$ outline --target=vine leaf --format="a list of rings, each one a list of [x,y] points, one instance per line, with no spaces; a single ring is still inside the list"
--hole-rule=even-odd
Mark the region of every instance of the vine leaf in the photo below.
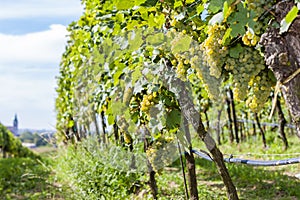
[[[119,70],[115,72],[113,76],[114,83],[116,86],[119,82],[119,79],[123,72],[120,70]]]
[[[180,0],[176,0],[174,4],[174,9],[176,9],[178,7],[182,7],[183,5],[182,1]]]
[[[137,6],[145,3],[147,0],[135,0],[135,5],[137,5]],[[125,0],[125,2],[126,2],[126,1]]]
[[[245,26],[246,26],[250,23],[252,23],[252,19],[248,16],[248,12],[246,8],[241,4],[241,3],[237,5],[237,10],[239,10],[232,15],[228,17],[228,21],[230,25],[231,29],[232,27],[231,35],[233,38],[239,35],[243,35],[246,31],[245,30]]]
[[[132,32],[129,34],[129,49],[130,51],[134,51],[138,49],[142,46],[143,42],[144,42],[142,38],[142,31],[140,30],[136,30],[138,31]]]
[[[187,51],[189,50],[191,42],[192,42],[192,38],[186,35],[183,36],[179,35],[181,36],[177,36],[171,43],[171,49],[174,54]]]
[[[153,133],[157,133],[161,131],[165,126],[166,128],[166,116],[164,110],[164,106],[162,102],[160,102],[160,103],[151,108],[149,113],[150,115],[149,126],[152,132]]]
[[[154,14],[153,16],[153,13],[152,13],[149,15],[148,22],[149,27],[153,27],[156,26]]]
[[[288,31],[289,28],[293,21],[297,16],[299,9],[298,11],[298,7],[294,6],[293,7],[288,13],[285,18],[281,21],[280,34],[284,33],[284,32]]]
[[[229,14],[227,12],[229,11],[228,2],[226,1],[224,2],[223,11],[223,18],[224,18]]]
[[[157,28],[161,28],[165,22],[165,15],[163,14],[161,14],[155,17],[155,21],[157,25]]]
[[[146,40],[147,44],[151,46],[151,45],[156,46],[158,46],[164,43],[165,41],[165,35],[162,33],[156,33],[158,34],[149,35]]]
[[[234,46],[236,47],[230,48],[229,53],[232,58],[239,58],[239,54],[243,51],[243,47],[239,44],[238,45]]]
[[[203,4],[199,4],[201,5],[197,6],[196,11],[197,9],[197,14],[201,14],[204,10],[205,8]]]
[[[142,71],[141,67],[136,67],[134,71],[132,72],[131,76],[132,84],[135,84],[137,80],[139,80],[142,76],[141,69]]]
[[[215,13],[222,9],[223,5],[223,0],[211,0],[209,4],[209,5],[208,9],[213,13]]]
[[[135,4],[135,0],[129,0],[123,1],[125,0],[117,0],[116,5],[117,9],[120,10],[126,10],[132,8]]]
[[[287,23],[292,23],[295,18],[297,17],[298,9],[296,6],[293,6],[293,7],[286,16],[285,18]]]
[[[167,114],[166,123],[167,128],[171,130],[176,128],[180,126],[181,120],[181,112],[179,110],[175,109],[173,110]]]
[[[222,44],[225,45],[227,40],[230,36],[232,29],[233,28],[228,28],[225,33],[222,39]]]
[[[186,4],[190,4],[195,2],[195,0],[186,0]]]
[[[127,1],[121,0],[116,0],[116,6],[118,10],[126,10],[131,8],[135,6],[138,6],[145,3],[147,1],[145,0],[125,0]]]

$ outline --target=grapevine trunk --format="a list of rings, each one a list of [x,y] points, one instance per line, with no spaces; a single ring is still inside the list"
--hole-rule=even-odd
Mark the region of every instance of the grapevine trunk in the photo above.
[[[268,66],[273,72],[277,80],[280,84],[279,85],[285,99],[288,108],[291,114],[296,127],[298,137],[300,137],[300,74],[296,72],[300,67],[300,23],[300,19],[299,14],[291,25],[288,31],[284,33],[280,33],[279,28],[269,28],[266,33],[262,35],[260,43],[264,48],[264,54],[266,62]],[[277,23],[280,23],[286,15],[291,9],[294,5],[294,3],[290,1],[282,1],[277,4],[275,8],[275,14]]]

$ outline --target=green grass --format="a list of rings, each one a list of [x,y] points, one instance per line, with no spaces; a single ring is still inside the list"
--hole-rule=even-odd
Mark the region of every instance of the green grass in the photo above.
[[[14,158],[0,159],[0,199],[64,199],[69,200],[76,199],[100,199],[105,196],[108,199],[152,199],[150,189],[147,184],[148,178],[147,173],[135,173],[120,171],[104,164],[98,159],[104,154],[96,148],[89,148],[93,151],[89,153],[80,145],[75,148],[69,148],[57,151],[52,148],[35,149],[42,155],[42,161],[30,158]],[[300,180],[294,176],[300,173],[300,164],[275,167],[256,167],[239,164],[227,164],[228,170],[237,189],[240,199],[257,199],[261,200],[276,199],[291,200],[300,199]],[[287,151],[283,150],[281,141],[275,138],[267,149],[262,148],[262,144],[260,140],[238,144],[226,144],[219,146],[227,158],[231,153],[236,157],[248,159],[260,159],[264,160],[277,159],[283,159],[296,156],[290,156],[286,155],[282,156],[275,154],[291,154],[300,153],[300,140],[295,137],[289,137],[290,147]],[[214,163],[196,157],[196,165],[199,199],[227,199],[225,189]],[[159,192],[159,199],[165,200],[172,199],[176,200],[185,199],[184,184],[179,159],[169,167],[156,176]],[[195,139],[194,148],[205,150],[203,143]]]
[[[227,167],[239,194],[240,199],[300,199],[300,192],[299,188],[300,184],[300,180],[295,177],[295,175],[300,173],[300,164],[296,164],[283,166],[269,167],[256,167],[240,164],[229,163]],[[263,148],[260,140],[243,142],[239,144],[225,144],[220,146],[221,151],[224,153],[224,157],[229,157],[230,153],[236,158],[264,160],[276,160],[296,157],[300,157],[300,140],[295,136],[290,136],[289,138],[290,147],[287,151],[283,150],[281,139],[276,138],[270,143],[268,143],[268,149]],[[206,188],[207,192],[216,194],[218,199],[225,198],[225,192],[220,178],[213,163],[199,158],[197,158],[198,181],[198,185],[210,185]],[[199,149],[205,149],[203,143],[198,141],[194,146]],[[221,189],[224,192],[220,192]]]
[[[239,164],[227,164],[230,174],[237,189],[240,199],[292,199],[300,199],[300,180],[294,177],[295,174],[300,173],[300,168],[299,164],[275,167],[256,167]],[[77,148],[78,154],[70,153],[65,154],[64,158],[72,158],[72,171],[62,167],[71,167],[64,165],[59,167],[64,171],[66,175],[75,174],[68,177],[74,182],[71,184],[84,191],[85,197],[96,198],[87,193],[89,188],[97,189],[85,183],[89,180],[103,185],[107,195],[110,195],[114,188],[119,188],[119,193],[115,193],[114,199],[152,199],[150,189],[146,182],[149,180],[147,174],[135,174],[135,178],[139,178],[139,182],[140,188],[135,192],[131,193],[120,193],[120,191],[129,190],[128,184],[133,184],[135,181],[129,179],[126,175],[103,166],[101,170],[95,168],[95,166],[102,166],[97,157],[101,156],[101,152],[94,152],[92,159]],[[268,148],[264,149],[260,140],[244,142],[238,145],[234,144],[223,144],[220,148],[227,158],[231,153],[236,157],[248,159],[260,159],[264,160],[277,159],[284,159],[293,156],[282,156],[273,154],[292,154],[300,152],[300,140],[295,137],[289,137],[290,147],[287,151],[283,150],[281,141],[275,138],[269,144]],[[214,163],[204,160],[200,158],[196,158],[197,169],[198,190],[200,199],[227,199],[225,189]],[[185,199],[184,185],[179,159],[169,167],[156,176],[159,192],[159,199]],[[203,143],[194,139],[196,149],[205,149]],[[105,173],[111,173],[110,177],[106,177]],[[110,178],[114,182],[107,183]],[[66,160],[59,163],[68,163]],[[88,163],[85,167],[82,163]]]
[[[0,159],[0,199],[3,200],[19,200],[31,200],[66,199],[67,196],[70,196],[70,188],[57,182],[56,176],[53,170],[53,160],[49,156],[55,154],[55,149],[47,147],[40,147],[42,148],[37,148],[33,151],[42,157],[34,158],[21,158],[15,157]]]
[[[0,195],[1,199],[49,199],[53,198],[58,199],[60,198],[59,191],[60,188],[56,186],[49,180],[51,175],[51,171],[46,167],[38,161],[30,158],[8,158],[6,159],[0,159]]]
[[[52,146],[48,145],[46,146],[42,146],[32,149],[32,151],[44,157],[51,157],[52,155],[56,155],[57,153],[57,148],[56,148]]]
[[[300,164],[271,167],[257,167],[240,164],[227,163],[226,165],[239,194],[240,199],[252,199],[263,200],[276,199],[291,200],[300,199],[300,180],[295,177],[295,175],[300,173]],[[220,146],[221,151],[225,153],[224,157],[229,157],[231,153],[236,158],[264,160],[277,160],[295,157],[300,157],[300,140],[295,136],[289,136],[290,149],[286,150],[283,149],[281,140],[275,137],[273,140],[268,142],[268,148],[264,149],[262,143],[259,138],[254,141],[249,141],[238,144],[231,144],[227,143]],[[200,199],[226,199],[226,191],[220,176],[214,163],[205,160],[201,158],[196,157],[198,191]],[[161,195],[161,199],[184,199],[184,188],[182,174],[178,160],[171,166],[176,169],[168,172],[168,170],[163,171],[161,175],[157,177]],[[199,149],[206,150],[205,146],[202,142],[195,139],[194,142],[194,148]],[[266,138],[270,137],[268,134]]]
[[[141,174],[116,169],[102,162],[100,158],[104,156],[102,151],[101,151],[93,144],[89,146],[90,152],[86,151],[86,144],[91,144],[88,142],[79,144],[75,147],[70,146],[64,149],[60,149],[59,153],[55,160],[55,171],[59,180],[65,184],[67,184],[73,189],[73,193],[66,197],[66,199],[80,199],[84,200],[87,199],[91,200],[96,199],[128,199],[141,188]]]

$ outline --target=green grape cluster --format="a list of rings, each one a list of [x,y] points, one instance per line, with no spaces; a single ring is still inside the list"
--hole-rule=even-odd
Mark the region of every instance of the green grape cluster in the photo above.
[[[224,63],[226,57],[228,53],[227,47],[221,44],[223,43],[222,39],[225,33],[226,29],[226,27],[222,25],[216,24],[215,25],[209,26],[208,27],[208,31],[207,29],[208,36],[206,39],[200,46],[203,53],[203,62],[208,66],[209,66],[210,73],[211,75],[217,77],[215,78],[220,78],[222,73],[222,67]]]
[[[158,172],[166,166],[170,165],[171,163],[175,161],[178,156],[177,147],[174,141],[174,137],[160,137],[158,140],[154,141],[154,144],[146,150],[146,154],[152,167],[154,171]]]
[[[153,169],[153,170],[157,172],[164,167],[162,160],[161,152],[157,149],[151,147],[146,150],[146,154],[149,161],[150,162]]]
[[[252,48],[248,47],[244,47],[244,51],[240,53],[238,58],[227,57],[225,64],[225,69],[233,74],[233,87],[234,97],[238,100],[243,100],[247,97],[247,93],[250,80],[254,77],[259,74],[261,70],[265,69],[264,61],[262,56],[260,55],[258,51]]]
[[[176,71],[177,77],[183,80],[185,80],[187,73],[187,71],[190,67],[190,62],[187,55],[185,54],[177,54],[179,53],[175,54],[175,59],[174,59],[171,61],[172,65],[176,67]]]
[[[155,103],[155,101],[158,95],[157,92],[153,92],[153,93],[143,95],[143,98],[140,105],[141,111],[148,113],[152,105],[153,106]]]
[[[271,92],[272,88],[275,84],[275,82],[271,79],[268,71],[267,70],[263,70],[265,71],[262,71],[250,81],[251,90],[251,94],[253,94],[247,99],[246,103],[254,113],[259,111],[263,108],[264,104],[267,100]]]
[[[202,56],[198,55],[196,55],[191,58],[191,68],[195,70],[196,72],[197,77],[202,81],[204,88],[207,91],[208,95],[209,98],[215,101],[219,100],[220,91],[221,85],[222,80],[215,77],[210,74],[210,72],[209,67],[202,62],[203,60]],[[198,64],[201,63],[200,65]]]
[[[232,49],[238,46],[231,46],[231,52],[223,44],[222,39],[226,30],[224,26],[216,24],[208,28],[208,37],[200,46],[199,51],[195,47],[194,51],[204,53],[201,55],[191,56],[190,64],[192,68],[196,69],[198,77],[202,80],[210,98],[213,99],[218,99],[220,93],[221,79],[222,75],[228,73],[232,75],[234,98],[238,100],[245,100],[249,91],[251,88],[250,82],[262,71],[266,68],[263,57],[260,54],[254,47],[257,43],[259,38],[250,28],[243,37],[242,40],[247,46],[243,46],[243,51],[240,51],[237,55],[231,53],[237,51],[240,48]],[[270,88],[267,84],[265,87],[265,98],[261,98],[257,104],[261,104],[269,95]],[[197,67],[201,61],[202,65]]]
[[[255,34],[255,33],[249,30],[243,35],[242,39],[243,43],[247,46],[256,46],[257,42],[259,41],[259,37],[256,35]]]

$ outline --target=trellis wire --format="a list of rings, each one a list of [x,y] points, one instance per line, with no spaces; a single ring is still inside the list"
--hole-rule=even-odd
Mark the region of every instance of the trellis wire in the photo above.
[[[228,158],[224,158],[224,162],[231,163],[238,163],[255,166],[279,166],[284,165],[295,164],[300,163],[300,157],[280,160],[260,161],[262,160],[252,160],[237,158],[233,158],[232,156]],[[207,154],[193,149],[192,152],[198,156],[209,161],[213,161],[213,159]]]
[[[299,155],[300,157],[300,153],[296,153],[282,154],[269,154],[257,153],[253,153],[237,154],[228,154],[224,153],[223,155],[234,156],[252,156],[250,155],[259,156],[271,157],[276,156],[292,156]]]
[[[262,122],[261,125],[264,126],[277,127],[281,126],[279,124],[275,123]],[[250,120],[240,119],[236,121],[238,121],[239,122],[244,123],[257,124],[252,120]],[[297,127],[293,126],[295,125],[289,124],[284,125],[289,128],[294,129]]]

